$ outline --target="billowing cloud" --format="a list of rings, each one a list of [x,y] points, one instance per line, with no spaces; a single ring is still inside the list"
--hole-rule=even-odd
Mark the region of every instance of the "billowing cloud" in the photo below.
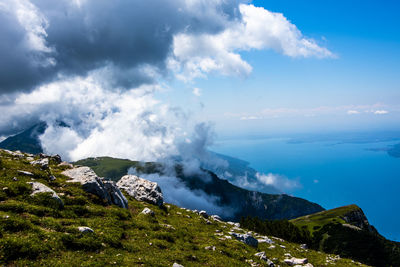
[[[129,88],[154,81],[154,77],[145,70],[150,67],[161,73],[165,72],[165,60],[169,54],[174,36],[183,31],[195,34],[207,33],[212,34],[223,30],[228,21],[238,18],[237,1],[214,0],[205,2],[200,0],[191,1],[187,0],[168,1],[154,0],[140,1],[118,0],[110,2],[106,0],[61,1],[43,0],[32,1],[24,0],[0,0],[0,32],[2,39],[0,50],[0,87],[1,93],[32,90],[39,85],[56,79],[60,76],[86,76],[87,72],[107,67],[109,72],[105,80],[110,80],[114,87]]]
[[[197,77],[201,77],[211,72],[218,72],[224,75],[233,75],[246,76],[252,71],[252,67],[244,60],[243,60],[238,52],[252,50],[271,49],[290,57],[316,57],[320,58],[335,57],[335,55],[327,49],[318,45],[316,41],[303,36],[299,29],[280,13],[275,13],[253,5],[241,4],[239,8],[241,19],[232,21],[231,20],[225,30],[217,34],[213,34],[205,33],[201,34],[186,32],[181,33],[174,36],[173,51],[173,56],[169,61],[170,68],[174,69],[178,73],[178,77],[184,80],[188,80]]]
[[[240,4],[240,0],[214,0],[210,1],[192,0],[163,1],[159,0],[136,1],[122,0],[111,1],[103,0],[61,1],[43,0],[32,1],[26,0],[0,0],[0,32],[2,39],[0,50],[0,93],[8,93],[16,91],[30,91],[43,84],[68,76],[85,76],[90,72],[102,70],[98,78],[108,82],[111,87],[131,88],[146,84],[155,83],[158,78],[171,72],[182,78],[189,79],[214,71],[227,75],[248,75],[253,68],[240,57],[239,51],[254,49],[273,49],[291,57],[331,57],[332,53],[325,48],[319,46],[314,40],[304,37],[295,25],[291,24],[282,14],[270,12],[265,9],[246,4]]]

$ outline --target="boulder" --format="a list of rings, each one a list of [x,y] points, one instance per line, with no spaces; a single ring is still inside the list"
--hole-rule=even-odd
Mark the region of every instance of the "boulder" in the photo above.
[[[171,266],[174,267],[185,267],[183,265],[176,263],[175,263]]]
[[[199,215],[207,219],[209,217],[206,211],[202,210],[199,212]]]
[[[146,207],[146,208],[143,209],[141,213],[142,214],[154,216],[155,214],[152,210]]]
[[[84,233],[94,233],[94,231],[90,228],[85,226],[82,226],[78,227],[79,232]]]
[[[124,175],[117,183],[117,185],[120,190],[125,190],[128,195],[134,197],[136,200],[148,202],[148,203],[160,206],[163,205],[163,195],[160,188],[157,183],[149,181],[134,175]]]
[[[63,171],[62,174],[71,178],[72,179],[66,182],[75,182],[80,183],[85,191],[94,194],[103,199],[109,204],[114,204],[124,208],[128,208],[128,202],[114,182],[110,181],[107,181],[100,177],[98,177],[92,169],[88,167],[79,167]]]
[[[47,158],[40,158],[42,159],[35,160],[30,163],[30,164],[34,166],[38,166],[42,169],[48,169],[49,167],[49,159]]]
[[[243,234],[231,232],[228,234],[230,234],[238,240],[246,244],[251,246],[256,247],[258,246],[258,241],[252,236],[247,234]]]
[[[32,185],[32,190],[31,196],[34,196],[41,193],[51,193],[52,198],[54,199],[62,206],[64,205],[62,200],[61,199],[57,194],[55,191],[43,184],[38,182],[28,182],[28,184]]]

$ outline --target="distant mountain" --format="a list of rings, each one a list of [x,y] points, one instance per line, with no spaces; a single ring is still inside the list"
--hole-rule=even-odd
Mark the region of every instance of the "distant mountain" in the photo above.
[[[40,143],[39,136],[45,132],[47,125],[45,122],[41,122],[24,131],[13,136],[7,138],[0,143],[0,148],[11,150],[17,150],[22,151],[27,153],[36,154],[44,152]]]
[[[218,206],[232,208],[235,212],[232,217],[225,217],[225,219],[229,219],[237,221],[243,216],[255,216],[264,219],[290,219],[324,210],[321,206],[303,199],[282,194],[269,194],[251,191],[238,187],[223,179],[220,179],[217,175],[210,171],[205,170],[203,174],[185,175],[180,165],[176,165],[175,169],[178,179],[184,183],[186,187],[193,191],[202,191],[211,197],[216,197]],[[163,166],[160,164],[147,162],[145,163],[107,157],[99,157],[97,158],[90,158],[74,162],[78,165],[90,166],[99,176],[107,177],[115,181],[127,173],[129,168],[136,168],[137,173],[148,174],[157,173],[163,175]],[[208,175],[207,180],[202,176]]]
[[[337,254],[343,257],[351,258],[372,266],[400,266],[400,243],[388,240],[381,236],[374,227],[370,225],[362,209],[355,205],[351,205],[324,211],[315,214],[304,216],[290,221],[300,228],[307,229],[311,233],[313,240],[311,247],[312,249],[321,250],[327,253],[332,253]]]

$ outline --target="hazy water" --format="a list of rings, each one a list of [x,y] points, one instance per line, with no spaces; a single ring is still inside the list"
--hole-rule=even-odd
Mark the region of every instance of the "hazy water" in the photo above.
[[[298,179],[303,187],[287,193],[301,197],[317,203],[328,209],[354,203],[358,205],[363,209],[369,220],[378,230],[381,234],[390,239],[400,241],[400,214],[399,210],[400,202],[400,158],[392,158],[384,151],[369,151],[370,148],[382,148],[397,142],[386,142],[355,144],[355,143],[336,144],[332,142],[317,142],[290,144],[287,139],[258,139],[248,140],[237,139],[220,141],[212,149],[217,152],[239,158],[250,162],[250,166],[261,172],[267,173],[271,172],[283,175],[291,179]]]

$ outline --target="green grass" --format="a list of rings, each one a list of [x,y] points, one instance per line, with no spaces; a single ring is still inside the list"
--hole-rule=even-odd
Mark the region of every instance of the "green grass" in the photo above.
[[[55,162],[50,162],[50,170],[44,170],[31,166],[25,158],[15,158],[0,149],[0,265],[21,266],[103,266],[107,265],[128,266],[171,266],[175,262],[188,266],[247,266],[246,260],[251,260],[262,265],[261,261],[254,256],[255,252],[264,251],[268,257],[281,266],[286,266],[283,262],[285,252],[297,257],[306,257],[315,266],[326,266],[326,259],[334,256],[311,250],[302,250],[297,244],[276,240],[275,248],[270,250],[268,244],[260,244],[258,248],[253,248],[233,239],[220,240],[221,236],[215,234],[217,229],[225,236],[233,227],[226,223],[213,222],[209,224],[198,214],[167,204],[163,207],[155,206],[129,198],[129,209],[123,209],[113,205],[108,206],[95,196],[84,191],[79,184],[67,183],[67,178],[60,173],[67,167],[58,167]],[[26,184],[33,179],[50,187],[62,198],[65,206],[52,205],[48,195],[30,197],[30,187]],[[341,259],[336,263],[340,266],[360,266],[347,259]],[[77,230],[79,226],[87,226],[93,229],[94,233],[81,233]],[[147,216],[140,213],[147,206],[155,212],[155,216]],[[33,172],[34,177],[22,175],[17,170]],[[49,181],[50,171],[56,177],[56,181]],[[215,251],[205,249],[206,246],[216,246]],[[129,166],[130,162],[120,164],[121,169]]]
[[[320,230],[324,226],[331,223],[336,223],[345,224],[346,222],[342,219],[344,215],[352,211],[360,210],[361,209],[355,204],[341,207],[304,216],[291,220],[290,221],[298,227],[301,228],[305,228],[312,234],[316,231]]]

